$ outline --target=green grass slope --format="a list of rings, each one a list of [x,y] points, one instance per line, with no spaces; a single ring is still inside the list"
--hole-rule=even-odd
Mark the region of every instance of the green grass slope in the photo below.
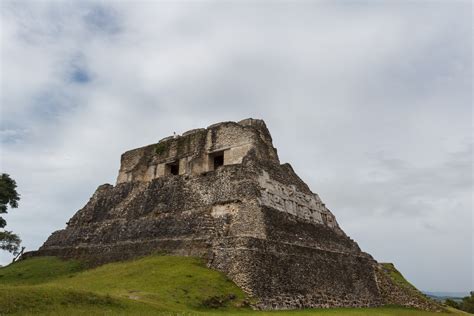
[[[412,289],[418,291],[413,285],[406,280],[403,276],[395,267],[393,263],[381,263],[381,264],[383,268],[390,276],[393,281],[400,286],[401,286],[408,289]]]
[[[0,269],[0,315],[171,315],[189,316],[194,315],[347,315],[355,316],[364,315],[427,315],[454,315],[449,313],[431,313],[398,307],[390,307],[367,309],[339,309],[317,310],[279,311],[268,312],[252,311],[247,305],[247,299],[241,290],[221,273],[207,268],[201,259],[190,257],[162,256],[150,256],[138,260],[109,264],[93,269],[87,269],[77,261],[65,261],[52,257],[34,258],[22,261]]]
[[[438,309],[439,305],[438,303],[433,304],[433,301],[420,291],[414,286],[406,280],[403,276],[395,267],[392,263],[381,263],[382,268],[386,275],[388,275],[393,283],[397,285],[399,289],[400,289],[407,295],[411,298],[416,300],[418,304],[426,306],[427,309],[429,305],[432,308]],[[392,301],[391,304],[396,304],[398,301]]]

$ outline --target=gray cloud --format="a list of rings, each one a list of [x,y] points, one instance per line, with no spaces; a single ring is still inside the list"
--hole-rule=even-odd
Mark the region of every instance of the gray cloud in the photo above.
[[[392,261],[419,287],[428,290],[462,291],[472,289],[472,115],[471,2],[392,2],[242,3],[151,3],[111,2],[103,3],[13,2],[3,1],[1,13],[1,169],[17,179],[22,197],[19,209],[8,215],[8,228],[19,233],[28,249],[37,248],[53,230],[62,228],[75,211],[82,207],[99,184],[115,181],[121,152],[154,142],[165,136],[220,121],[256,117],[266,119],[282,161],[291,163],[299,174],[333,211],[346,232],[379,260]],[[0,261],[6,263],[11,257],[0,253]]]

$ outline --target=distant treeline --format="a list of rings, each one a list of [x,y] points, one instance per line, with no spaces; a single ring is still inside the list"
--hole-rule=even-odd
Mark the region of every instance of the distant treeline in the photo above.
[[[453,307],[464,311],[469,313],[473,313],[474,315],[474,291],[470,291],[470,296],[467,296],[459,300],[451,298],[447,298],[444,302],[447,306]]]

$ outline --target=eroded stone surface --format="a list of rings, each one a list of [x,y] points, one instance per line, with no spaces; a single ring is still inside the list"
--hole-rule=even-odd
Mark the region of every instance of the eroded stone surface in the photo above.
[[[322,202],[317,194],[306,194],[298,191],[294,185],[287,186],[282,184],[277,181],[271,179],[266,171],[262,170],[262,175],[258,179],[261,190],[259,200],[261,205],[267,206],[276,210],[294,215],[301,219],[314,223],[328,226],[335,229],[340,230],[334,215],[328,210]]]
[[[63,257],[84,259],[95,265],[159,252],[206,257],[209,266],[224,272],[247,293],[257,299],[256,308],[269,309],[284,309],[310,307],[322,307],[377,306],[390,303],[433,309],[437,308],[435,304],[417,297],[394,284],[370,255],[361,251],[357,244],[345,234],[338,224],[335,217],[316,194],[298,177],[289,164],[281,164],[265,124],[262,120],[247,119],[239,122],[225,122],[212,125],[206,129],[191,130],[180,136],[167,137],[155,144],[132,150],[123,154],[117,184],[100,186],[86,205],[73,216],[65,229],[53,233],[37,252],[27,253],[25,257],[36,255],[55,255]]]

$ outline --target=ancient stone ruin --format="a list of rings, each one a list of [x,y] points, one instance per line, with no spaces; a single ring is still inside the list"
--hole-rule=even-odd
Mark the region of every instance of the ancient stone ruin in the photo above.
[[[239,122],[225,122],[162,139],[158,143],[125,152],[121,158],[121,165],[116,185],[106,184],[99,186],[89,202],[71,218],[64,230],[54,232],[38,251],[28,253],[23,256],[48,255],[82,259],[94,265],[156,253],[205,257],[209,267],[222,271],[255,300],[254,308],[281,309],[312,307],[349,307],[378,306],[389,303],[434,310],[439,308],[415,290],[411,291],[397,285],[370,255],[361,251],[356,242],[349,238],[339,226],[334,215],[295,173],[289,164],[281,164],[268,129],[262,120],[247,119]]]

